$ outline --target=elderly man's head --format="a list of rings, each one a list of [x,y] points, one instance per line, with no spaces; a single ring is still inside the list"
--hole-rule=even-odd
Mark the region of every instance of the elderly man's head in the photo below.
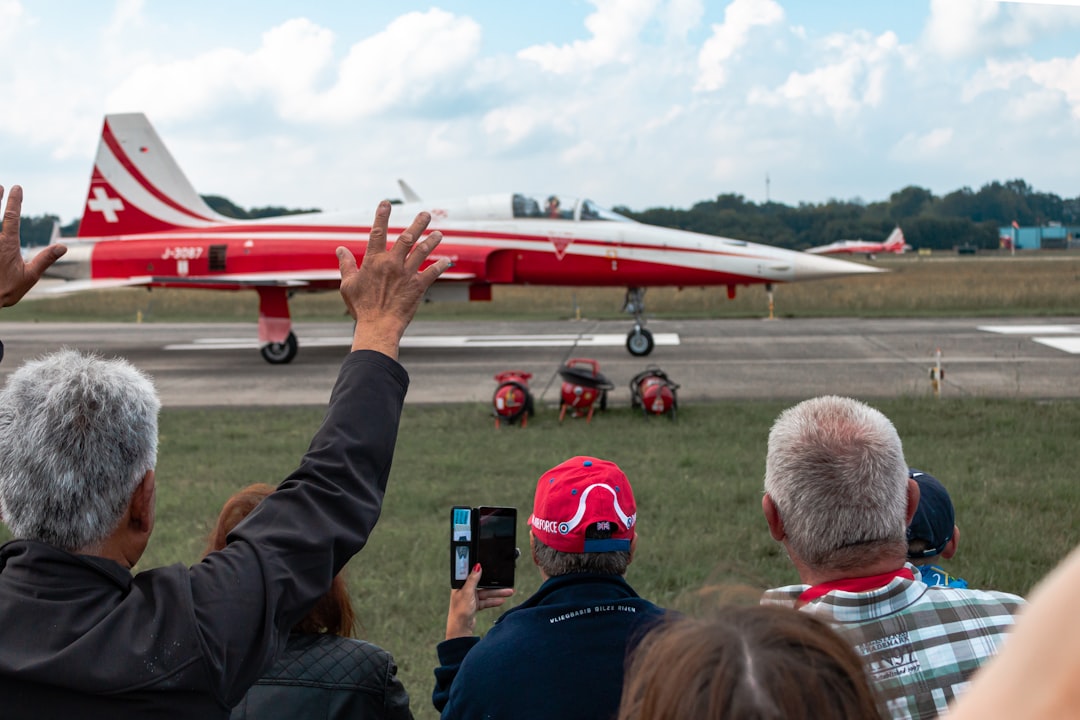
[[[907,555],[906,526],[909,510],[908,467],[904,459],[901,441],[892,423],[881,412],[850,398],[828,396],[807,400],[783,412],[775,422],[769,435],[765,477],[766,506],[771,501],[782,524],[782,531],[790,553],[811,568],[838,570],[856,569],[871,560],[894,555],[902,560]]]
[[[128,512],[132,496],[155,467],[157,450],[157,417],[161,405],[150,379],[124,360],[108,360],[71,350],[63,350],[25,364],[10,376],[0,395],[0,513],[16,538],[42,541],[69,551],[86,551],[104,543]]]

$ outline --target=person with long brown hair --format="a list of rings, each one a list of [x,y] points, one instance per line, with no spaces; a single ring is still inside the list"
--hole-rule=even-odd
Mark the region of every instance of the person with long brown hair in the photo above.
[[[848,640],[810,614],[773,606],[725,606],[704,619],[678,615],[650,632],[633,652],[623,689],[618,720],[723,720],[883,720],[882,705],[871,686],[863,664]]]
[[[258,680],[232,712],[230,720],[262,720],[268,718],[316,718],[328,720],[355,718],[386,720],[412,720],[408,695],[396,674],[397,668],[390,653],[371,643],[355,638],[355,616],[344,579],[340,573],[334,577],[330,589],[292,629],[284,649],[270,669]],[[252,484],[227,499],[209,538],[204,555],[223,549],[232,530],[275,490],[270,485]]]

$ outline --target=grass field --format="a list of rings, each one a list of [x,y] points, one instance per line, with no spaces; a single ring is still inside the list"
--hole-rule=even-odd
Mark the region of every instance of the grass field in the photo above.
[[[517,506],[522,516],[519,543],[525,544],[524,527],[536,478],[549,467],[576,453],[615,459],[631,478],[639,504],[639,553],[627,576],[643,597],[692,613],[733,595],[752,602],[760,589],[797,580],[782,551],[770,538],[759,508],[767,429],[784,404],[772,402],[731,402],[682,408],[677,422],[644,418],[628,409],[608,411],[587,425],[580,419],[558,424],[552,411],[541,411],[527,429],[494,429],[486,406],[409,407],[405,413],[384,512],[369,544],[347,569],[364,636],[394,652],[418,718],[435,718],[429,699],[436,642],[443,636],[448,588],[447,515],[452,504],[503,504]],[[938,476],[954,495],[962,535],[960,551],[948,567],[975,586],[1024,593],[1080,540],[1080,487],[1075,479],[1076,438],[1080,436],[1080,403],[1007,401],[902,399],[875,403],[898,426],[909,462]],[[255,409],[167,409],[162,414],[157,528],[141,567],[196,560],[221,503],[233,490],[254,481],[278,482],[294,467],[322,416],[323,408],[278,408],[271,411]],[[536,571],[526,559],[519,564],[519,599],[539,586]],[[485,629],[494,615],[480,620]]]
[[[1016,256],[996,255],[965,257],[946,255],[881,258],[873,264],[890,272],[853,278],[775,286],[776,315],[790,317],[833,316],[864,316],[869,317],[973,315],[1080,315],[1080,252]],[[169,321],[256,321],[258,296],[253,292],[216,292],[168,289],[126,289],[36,299],[3,311],[4,320]],[[489,303],[434,303],[420,308],[419,319],[534,319],[582,316],[597,319],[622,317],[623,288],[537,288],[507,286],[494,288],[494,300]],[[654,317],[761,317],[768,313],[766,294],[761,287],[739,288],[735,301],[727,299],[725,288],[653,288],[646,295],[648,314]],[[336,293],[298,294],[292,299],[293,318],[298,321],[345,319],[341,302]]]

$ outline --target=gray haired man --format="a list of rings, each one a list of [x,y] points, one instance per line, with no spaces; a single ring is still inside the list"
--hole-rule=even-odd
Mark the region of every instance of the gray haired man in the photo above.
[[[910,478],[900,439],[892,423],[877,410],[850,398],[830,396],[807,400],[781,413],[769,435],[762,506],[772,537],[783,544],[803,583],[767,591],[763,603],[786,605],[816,614],[842,630],[848,630],[895,718],[936,718],[966,685],[972,674],[998,650],[1024,600],[1006,593],[929,587],[921,581],[917,567],[907,563],[906,528],[919,502],[918,484]]]
[[[338,248],[342,295],[356,323],[351,353],[345,358],[324,419],[299,467],[233,531],[225,548],[190,568],[177,565],[131,574],[154,528],[158,399],[150,380],[125,362],[63,351],[27,364],[12,374],[0,396],[0,511],[17,539],[0,548],[0,711],[5,720],[72,717],[93,720],[118,717],[223,718],[268,667],[293,627],[328,589],[339,569],[364,545],[378,517],[386,488],[408,376],[396,361],[399,341],[426,290],[449,263],[442,259],[419,271],[440,239],[438,232],[420,240],[430,218],[422,212],[387,251],[390,203],[379,205],[361,268],[348,248]]]

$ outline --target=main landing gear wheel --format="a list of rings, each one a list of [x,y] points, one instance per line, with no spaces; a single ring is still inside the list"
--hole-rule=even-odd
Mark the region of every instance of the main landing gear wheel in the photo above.
[[[292,361],[296,356],[298,349],[298,342],[294,333],[290,332],[284,342],[280,343],[270,343],[262,347],[260,351],[263,357],[268,363],[275,364],[286,364]]]
[[[626,346],[631,355],[640,357],[649,355],[654,348],[655,344],[653,336],[649,330],[642,327],[636,327],[627,334]]]

